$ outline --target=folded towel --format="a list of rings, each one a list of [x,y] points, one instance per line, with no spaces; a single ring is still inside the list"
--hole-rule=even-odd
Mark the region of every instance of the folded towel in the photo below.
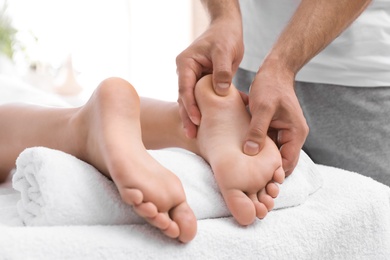
[[[89,260],[110,259],[120,260],[131,259],[279,259],[283,260],[298,259],[302,260],[323,259],[390,259],[390,188],[362,175],[332,167],[317,165],[318,172],[323,177],[323,186],[300,206],[270,212],[264,220],[256,221],[248,228],[237,225],[232,217],[199,220],[197,236],[189,244],[176,243],[148,224],[140,225],[87,225],[26,227],[20,226],[0,226],[0,259],[37,259],[41,260],[64,259],[85,259]],[[12,210],[17,216],[16,202]],[[4,204],[0,204],[0,210]]]
[[[42,147],[33,147],[25,150],[20,154],[16,162],[16,171],[13,177],[13,187],[22,195],[17,204],[17,209],[20,216],[25,225],[32,226],[59,225],[99,225],[144,223],[144,220],[134,213],[132,208],[122,201],[114,183],[105,177],[92,166],[67,153]],[[182,182],[189,204],[198,219],[214,218],[231,216],[222,198],[210,167],[201,157],[181,149],[166,149],[162,150],[149,150],[150,154],[165,167],[177,175]],[[275,202],[275,209],[300,205],[313,193],[322,186],[322,177],[318,172],[316,166],[305,153],[301,152],[299,163],[295,171],[280,187],[280,193]]]

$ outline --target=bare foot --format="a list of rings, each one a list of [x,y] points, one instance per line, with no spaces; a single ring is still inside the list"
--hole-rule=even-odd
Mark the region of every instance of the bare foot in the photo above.
[[[139,98],[133,87],[127,82],[118,78],[111,78],[102,82],[86,105],[80,109],[75,121],[77,125],[81,125],[81,132],[86,134],[79,139],[79,144],[86,143],[85,149],[79,152],[83,156],[78,156],[95,166],[103,173],[114,181],[124,201],[133,206],[135,211],[152,225],[158,228],[168,237],[177,238],[182,242],[188,242],[194,238],[197,227],[196,218],[186,201],[185,194],[180,180],[172,173],[161,165],[148,154],[142,142],[140,120]]]
[[[278,187],[274,182],[283,182],[284,174],[280,153],[274,142],[269,137],[261,152],[255,156],[248,156],[242,152],[242,146],[245,134],[249,125],[250,117],[238,91],[232,86],[227,96],[217,96],[213,90],[211,76],[204,76],[196,85],[195,94],[202,116],[197,136],[200,153],[211,165],[217,182],[228,208],[239,224],[248,226],[257,218],[263,219],[273,207],[275,198],[279,192]]]

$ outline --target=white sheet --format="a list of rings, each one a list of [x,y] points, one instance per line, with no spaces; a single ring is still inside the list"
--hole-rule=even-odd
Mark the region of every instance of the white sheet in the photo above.
[[[390,253],[390,188],[361,175],[335,168],[317,165],[324,182],[322,188],[307,199],[305,203],[299,206],[281,209],[270,212],[266,218],[247,227],[238,226],[231,217],[198,220],[198,235],[191,243],[183,245],[165,237],[157,230],[146,224],[118,225],[32,227],[23,227],[15,206],[19,196],[10,186],[10,182],[0,185],[0,259],[119,259],[235,259],[389,259]],[[0,104],[2,92],[7,86],[0,76]],[[25,99],[17,101],[28,101],[29,90],[25,90]]]
[[[272,211],[266,218],[247,227],[238,226],[232,217],[202,220],[198,221],[198,234],[193,241],[185,245],[179,243],[165,237],[157,230],[146,224],[113,226],[74,226],[28,227],[4,225],[0,227],[0,241],[1,255],[6,259],[45,259],[170,259],[293,259],[387,259],[390,254],[390,188],[358,174],[335,168],[317,165],[324,180],[323,187],[315,193],[303,204],[299,206]],[[9,215],[17,216],[14,198],[8,203],[1,202],[1,208],[8,207]],[[4,193],[16,193],[3,185],[0,189]],[[4,215],[1,220],[4,224]]]
[[[17,78],[12,77],[3,75],[0,74],[0,104],[11,103],[17,103],[22,102],[46,106],[63,107],[68,107],[70,106],[64,99],[57,95],[53,93],[45,92],[28,84],[22,80]]]

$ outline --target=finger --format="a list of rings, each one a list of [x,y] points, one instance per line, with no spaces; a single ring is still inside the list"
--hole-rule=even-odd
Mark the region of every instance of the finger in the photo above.
[[[197,129],[196,125],[192,122],[188,115],[186,110],[185,109],[184,105],[182,105],[182,100],[179,99],[178,101],[179,105],[179,113],[182,120],[183,127],[185,132],[185,135],[189,138],[195,138],[197,134]]]
[[[233,60],[227,53],[220,50],[221,51],[215,51],[212,56],[213,68],[213,83],[214,89],[217,94],[221,96],[226,96],[228,93],[232,80],[233,75],[232,70],[232,66]]]
[[[198,77],[201,73],[201,69],[197,67],[199,66],[188,64],[183,64],[185,65],[178,64],[177,71],[178,76],[179,94],[179,106],[184,107],[184,111],[181,112],[180,115],[182,118],[185,129],[189,124],[188,117],[192,123],[192,124],[199,125],[201,116],[201,114],[197,105],[194,94],[194,90]]]
[[[300,152],[305,141],[306,137],[306,132],[300,131],[293,131],[295,132],[284,130],[280,130],[278,136],[278,142],[280,146],[280,151],[282,158],[282,163],[284,171],[285,171],[286,177],[290,175],[298,163]]]
[[[241,91],[239,91],[239,93],[241,97],[243,102],[244,102],[244,103],[246,107],[249,103],[249,98],[247,94]]]
[[[268,131],[268,137],[270,137],[278,147],[279,148],[278,138],[276,137],[278,137],[278,133],[277,129],[272,129],[271,127]]]
[[[243,150],[245,154],[250,155],[254,155],[258,154],[263,147],[266,139],[269,126],[273,115],[272,111],[268,111],[256,108],[252,109],[251,107],[251,111],[252,116],[248,131],[246,136]]]
[[[285,172],[286,177],[290,175],[292,173],[298,162],[299,158],[300,151],[302,146],[297,144],[294,142],[288,142],[286,143],[281,145],[280,150],[280,151],[282,158],[282,162],[283,168]]]

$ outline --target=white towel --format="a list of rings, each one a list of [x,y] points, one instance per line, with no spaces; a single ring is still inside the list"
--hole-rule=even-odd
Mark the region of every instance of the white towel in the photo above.
[[[40,260],[63,259],[113,259],[117,260],[132,259],[276,259],[286,260],[295,259],[309,260],[318,259],[390,259],[390,188],[362,175],[332,167],[317,165],[316,169],[323,178],[323,183],[320,189],[309,197],[302,205],[273,211],[263,220],[258,220],[248,227],[239,226],[232,217],[199,220],[197,236],[191,243],[184,244],[171,240],[150,225],[87,225],[23,227],[21,221],[19,226],[0,225],[0,259],[35,259]],[[14,204],[13,212],[17,215],[16,204]],[[0,209],[4,205],[0,203]],[[177,153],[166,153],[173,155]]]
[[[144,223],[144,221],[133,212],[132,208],[123,202],[114,184],[90,165],[73,156],[60,151],[41,147],[34,147],[24,150],[19,156],[16,163],[16,172],[13,177],[13,187],[20,192],[21,198],[17,205],[18,212],[24,224],[29,226],[62,225],[92,225],[131,224]],[[210,167],[202,158],[192,153],[179,149],[168,149],[164,150],[150,150],[149,153],[159,162],[178,176],[182,182],[190,206],[198,219],[225,217],[231,215],[228,210],[219,191]],[[305,153],[301,152],[299,163],[295,171],[280,187],[280,193],[275,202],[275,209],[300,205],[305,202],[310,195],[320,188],[322,184],[322,177],[318,172],[316,166]]]

